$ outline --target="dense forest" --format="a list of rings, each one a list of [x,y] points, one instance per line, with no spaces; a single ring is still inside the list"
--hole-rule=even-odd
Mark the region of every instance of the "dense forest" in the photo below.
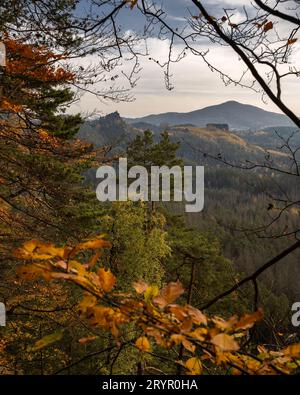
[[[116,19],[123,7],[127,13],[140,13],[155,30],[157,23],[164,23],[158,35],[169,33],[171,37],[184,40],[185,48],[195,52],[183,31],[174,30],[161,20],[162,13],[141,0],[91,2],[89,11],[81,9],[82,2],[71,0],[26,0],[19,2],[4,0],[0,7],[0,37],[2,53],[0,75],[0,300],[6,307],[6,325],[0,327],[0,375],[163,375],[167,374],[190,375],[249,375],[298,374],[300,364],[300,329],[292,324],[292,305],[299,300],[300,266],[299,215],[299,119],[264,82],[256,70],[257,58],[255,47],[246,60],[241,52],[251,40],[268,41],[273,29],[270,19],[283,17],[266,6],[251,19],[241,23],[245,37],[225,34],[225,21],[236,32],[227,14],[212,18],[200,1],[191,1],[200,9],[190,22],[198,34],[222,40],[236,49],[264,91],[284,113],[270,121],[272,113],[259,112],[262,119],[253,121],[254,128],[232,126],[226,116],[237,105],[246,112],[236,122],[240,122],[250,109],[234,102],[213,109],[217,114],[210,124],[189,122],[177,113],[175,123],[123,118],[117,112],[102,116],[87,117],[69,110],[83,92],[90,91],[101,100],[131,101],[130,91],[115,84],[118,61],[123,51],[136,62],[129,77],[132,84],[138,65],[137,37],[116,27]],[[101,202],[96,198],[97,169],[108,165],[116,168],[119,159],[126,157],[130,166],[142,166],[149,171],[153,166],[166,167],[205,166],[205,206],[200,213],[186,213],[183,202],[114,201]],[[288,56],[297,39],[294,33],[283,43],[278,38],[276,56]],[[167,88],[170,83],[169,65],[161,64]],[[95,54],[101,59],[96,64],[79,62]],[[228,129],[217,128],[220,121],[229,123]],[[202,23],[202,30],[198,33],[195,23]]]

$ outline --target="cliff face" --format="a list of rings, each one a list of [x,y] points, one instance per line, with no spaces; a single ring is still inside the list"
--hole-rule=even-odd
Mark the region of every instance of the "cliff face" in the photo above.
[[[102,146],[108,144],[120,143],[120,140],[124,139],[130,132],[130,128],[123,120],[120,116],[118,112],[114,112],[103,117],[100,117],[97,119],[89,121],[83,124],[77,136],[79,138],[94,144],[96,146]]]

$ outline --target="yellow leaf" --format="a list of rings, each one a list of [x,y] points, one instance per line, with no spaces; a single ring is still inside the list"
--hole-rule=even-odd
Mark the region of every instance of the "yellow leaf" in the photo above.
[[[93,239],[79,244],[75,247],[77,251],[82,250],[93,249],[106,248],[111,246],[110,242],[106,240],[102,239]]]
[[[192,357],[185,362],[185,366],[189,371],[190,374],[195,375],[199,375],[202,373],[202,369],[203,370],[201,361],[196,357]]]
[[[171,341],[174,342],[175,345],[178,345],[182,343],[185,338],[183,335],[177,334],[172,334],[171,337]]]
[[[143,336],[137,339],[135,343],[136,347],[141,351],[146,352],[150,351],[151,349],[150,343],[147,337]]]
[[[65,330],[59,330],[49,335],[44,336],[44,337],[36,342],[29,350],[33,352],[39,350],[55,342],[60,340],[62,338],[64,331]]]
[[[148,287],[144,294],[144,298],[147,303],[151,302],[153,299],[154,298],[158,295],[159,291],[158,287],[156,285],[152,285]]]
[[[193,331],[194,332],[189,333],[189,337],[190,336],[198,340],[203,341],[205,340],[205,334],[206,336],[208,332],[206,328],[198,328]]]
[[[239,345],[238,344],[232,337],[227,334],[223,333],[220,333],[212,338],[211,343],[218,347],[219,347],[222,352],[227,351],[236,351],[239,349]]]

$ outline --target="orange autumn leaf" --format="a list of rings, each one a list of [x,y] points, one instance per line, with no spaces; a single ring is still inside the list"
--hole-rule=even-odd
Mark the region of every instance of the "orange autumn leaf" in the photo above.
[[[228,351],[236,351],[239,349],[239,345],[238,344],[232,337],[227,334],[223,333],[220,333],[212,338],[211,342],[216,346],[223,352]]]
[[[147,337],[143,336],[142,336],[138,338],[135,343],[136,347],[141,351],[146,352],[150,351],[151,349],[150,343]]]
[[[88,263],[88,267],[91,268],[93,268],[97,263],[101,255],[101,251],[97,251],[92,257],[89,261]]]
[[[185,366],[188,370],[191,375],[199,375],[201,374],[203,369],[202,364],[199,358],[195,357],[192,357],[185,362]]]
[[[171,342],[172,342],[176,345],[180,345],[183,341],[185,338],[185,336],[180,334],[172,334],[171,337]]]
[[[184,289],[181,283],[182,282],[176,281],[178,282],[172,282],[170,283],[162,289],[158,296],[154,298],[154,303],[158,305],[161,309],[172,303],[184,292]]]
[[[194,344],[190,341],[184,338],[182,342],[182,344],[186,350],[187,350],[193,353],[195,352],[196,348],[195,344]]]
[[[146,292],[147,288],[148,290],[149,285],[143,281],[141,280],[138,281],[133,283],[133,287],[138,294],[142,294],[142,293]]]
[[[104,292],[108,292],[112,290],[116,283],[116,279],[114,275],[112,274],[110,270],[107,270],[103,268],[100,268],[98,271],[98,275],[101,287],[102,288]]]
[[[297,344],[293,344],[284,349],[283,351],[285,355],[296,357],[300,357],[300,343],[295,343]]]
[[[76,246],[76,250],[82,250],[93,249],[106,248],[111,246],[110,242],[104,239],[100,238],[99,239],[95,239],[91,240],[81,243]]]
[[[99,337],[97,336],[92,336],[88,337],[84,337],[79,339],[78,341],[79,343],[84,345],[89,343],[97,339]]]
[[[258,309],[255,313],[251,314],[247,314],[240,319],[235,326],[235,329],[247,329],[252,327],[256,322],[261,320],[263,317],[263,313],[262,309]]]
[[[194,324],[198,325],[203,324],[203,325],[207,325],[207,319],[203,313],[199,310],[192,306],[189,305],[185,308],[187,309],[187,313],[192,319]]]

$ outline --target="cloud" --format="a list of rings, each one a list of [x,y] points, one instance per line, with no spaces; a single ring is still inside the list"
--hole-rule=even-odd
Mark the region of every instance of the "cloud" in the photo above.
[[[165,88],[163,71],[153,60],[149,60],[149,56],[140,58],[140,64],[142,69],[138,83],[132,92],[136,99],[134,103],[110,103],[104,104],[89,94],[84,95],[79,104],[73,107],[73,111],[81,110],[86,111],[96,110],[103,113],[107,113],[117,110],[124,116],[140,116],[152,113],[158,113],[170,111],[180,111],[184,112],[234,99],[243,102],[259,106],[271,111],[279,111],[277,107],[269,100],[267,105],[261,101],[261,95],[250,90],[233,84],[225,87],[217,72],[212,72],[201,58],[189,53],[181,62],[173,64],[171,70],[174,88],[171,92]],[[209,47],[208,58],[216,68],[220,68],[224,72],[238,79],[245,67],[232,50],[228,48],[208,43],[204,45],[202,40],[197,48],[205,50]],[[168,40],[162,41],[152,37],[147,43],[151,58],[158,59],[162,62],[167,59],[169,46]],[[300,113],[297,95],[298,90],[293,79],[288,79],[284,84],[285,100],[296,112]],[[163,2],[169,7],[171,18],[175,22],[181,23],[183,11],[191,1],[185,0],[184,5],[178,0],[171,0]],[[207,0],[211,7],[234,6],[240,7],[246,3],[249,5],[249,1],[237,0],[226,0],[222,2],[217,2],[213,0]],[[119,75],[130,72],[130,65],[126,61],[119,70]],[[296,43],[296,50],[293,62],[296,63],[300,48]],[[173,50],[176,54],[183,48],[178,42]],[[242,14],[239,9],[235,14],[236,22],[242,18]],[[246,82],[251,83],[253,77],[248,73]],[[118,82],[125,85],[127,81],[120,78]],[[287,27],[283,24],[280,28],[284,31]]]

